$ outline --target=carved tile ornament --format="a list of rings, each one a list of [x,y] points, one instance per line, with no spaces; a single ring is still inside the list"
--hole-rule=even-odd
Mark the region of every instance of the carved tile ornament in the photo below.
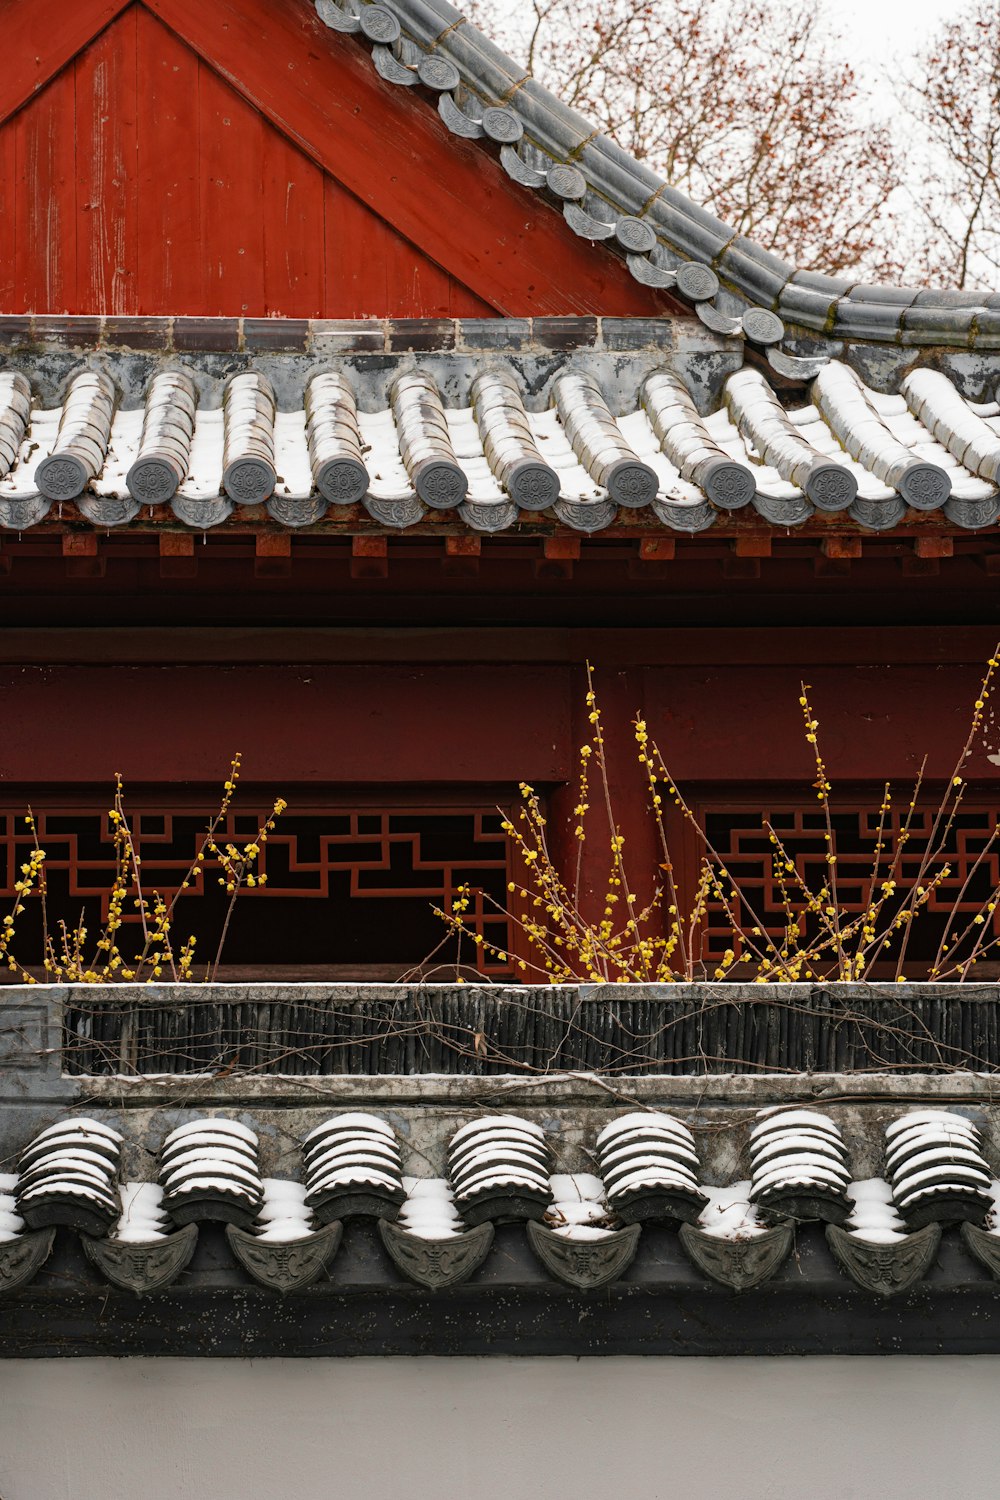
[[[827,1241],[839,1265],[858,1286],[884,1297],[891,1297],[904,1293],[921,1280],[933,1264],[941,1239],[940,1225],[930,1224],[900,1240],[885,1244],[869,1241],[850,1233],[837,1225],[829,1224],[826,1229]]]
[[[742,1292],[763,1284],[774,1275],[790,1254],[794,1238],[794,1226],[790,1222],[773,1227],[761,1234],[739,1240],[723,1238],[708,1234],[692,1224],[682,1224],[679,1234],[680,1241],[693,1264],[711,1279],[735,1291]]]
[[[0,1294],[12,1292],[29,1283],[39,1271],[51,1252],[56,1232],[54,1226],[31,1233],[21,1234],[12,1240],[0,1243]]]
[[[973,1223],[963,1222],[960,1227],[961,1237],[970,1253],[985,1267],[989,1270],[994,1279],[1000,1281],[1000,1236],[992,1233]]]
[[[192,1223],[156,1241],[135,1243],[81,1236],[86,1257],[99,1268],[108,1281],[119,1288],[139,1294],[161,1289],[172,1284],[189,1264],[197,1244],[198,1227]]]
[[[493,1243],[494,1229],[492,1222],[485,1222],[461,1234],[443,1239],[427,1239],[411,1234],[392,1222],[383,1219],[378,1222],[382,1241],[394,1263],[409,1280],[428,1289],[437,1290],[456,1285],[468,1279],[484,1261]]]
[[[583,1290],[593,1290],[619,1278],[633,1262],[638,1248],[641,1225],[635,1224],[597,1240],[575,1240],[557,1233],[540,1223],[529,1221],[527,1227],[529,1243],[540,1262],[555,1278],[567,1285]]]
[[[303,1239],[281,1242],[268,1242],[231,1224],[226,1227],[227,1240],[236,1258],[254,1280],[282,1293],[299,1290],[312,1284],[322,1275],[340,1246],[343,1230],[343,1222],[333,1221]]]

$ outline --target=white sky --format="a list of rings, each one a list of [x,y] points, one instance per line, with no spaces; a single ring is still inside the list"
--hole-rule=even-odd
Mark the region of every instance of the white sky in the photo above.
[[[825,7],[832,22],[848,40],[853,59],[858,63],[869,64],[873,70],[890,66],[896,60],[903,62],[924,45],[937,28],[954,10],[958,0],[830,0]],[[499,0],[511,15],[530,7],[529,0]],[[775,0],[779,7],[783,0]]]
[[[834,0],[830,7],[832,19],[841,26],[845,36],[850,39],[852,51],[859,61],[863,58],[870,63],[890,65],[896,54],[902,59],[923,46],[939,25],[954,12],[955,6],[950,0]]]

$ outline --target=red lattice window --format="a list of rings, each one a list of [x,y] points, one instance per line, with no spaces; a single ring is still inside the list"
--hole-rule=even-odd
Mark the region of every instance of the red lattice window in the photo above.
[[[508,843],[496,808],[461,806],[301,806],[290,797],[291,805],[263,847],[257,869],[268,876],[266,886],[238,894],[223,954],[225,969],[287,968],[333,969],[339,978],[356,969],[359,978],[393,978],[422,963],[441,943],[446,930],[431,908],[449,905],[459,884],[473,887],[468,926],[501,952],[510,953],[509,921],[490,904],[506,902]],[[46,807],[34,803],[40,845],[46,852],[50,920],[62,916],[75,923],[83,909],[93,936],[105,915],[115,864],[106,805]],[[207,824],[206,802],[163,808],[163,801],[128,798],[128,816],[142,864],[145,894],[157,889],[167,900],[176,890],[200,844]],[[210,961],[229,899],[211,874],[202,888],[183,892],[176,908],[175,937],[197,932],[199,959]],[[13,901],[13,883],[31,845],[22,807],[0,810],[0,900]],[[257,806],[244,795],[244,810],[231,812],[216,839],[246,844],[269,814],[270,803]],[[41,919],[36,898],[18,921],[17,954],[30,967],[40,960]],[[512,970],[481,945],[465,944],[461,960],[487,974],[508,978]],[[439,956],[454,961],[454,944],[450,940]]]
[[[716,797],[705,797],[697,808],[698,816],[743,898],[736,903],[741,926],[751,927],[756,919],[775,938],[784,930],[781,890],[773,868],[774,849],[762,824],[769,820],[794,862],[797,876],[812,890],[820,888],[826,877],[825,819],[810,789],[804,788],[797,800],[747,796],[720,804]],[[969,798],[956,816],[945,850],[951,873],[933,893],[925,911],[914,922],[907,955],[907,977],[918,978],[920,968],[932,964],[949,916],[956,903],[967,924],[1000,883],[1000,850],[994,847],[981,857],[998,822],[998,805]],[[831,816],[840,905],[851,913],[862,913],[868,906],[882,787],[836,795]],[[900,867],[899,888],[914,881],[935,820],[936,802],[915,811]],[[724,915],[714,911],[707,929],[707,959],[718,959],[732,941]],[[884,842],[887,852],[894,847],[905,822],[907,799],[902,797],[886,819]],[[994,936],[1000,936],[1000,910],[992,917]],[[881,869],[886,874],[890,861],[884,854]]]

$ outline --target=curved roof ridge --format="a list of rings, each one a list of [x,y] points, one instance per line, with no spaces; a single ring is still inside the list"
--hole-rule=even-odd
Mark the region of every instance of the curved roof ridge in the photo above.
[[[765,347],[779,370],[795,355],[795,335],[883,343],[981,349],[1000,349],[1000,295],[873,284],[801,270],[741,235],[641,163],[537,81],[445,0],[315,0],[318,14],[331,29],[358,33],[372,43],[376,69],[392,83],[423,85],[439,94],[439,111],[453,133],[498,143],[503,166],[515,180],[555,197],[572,228],[585,238],[608,240],[625,255],[633,275],[648,284],[675,288],[717,332],[740,334]],[[723,306],[712,305],[721,289]]]

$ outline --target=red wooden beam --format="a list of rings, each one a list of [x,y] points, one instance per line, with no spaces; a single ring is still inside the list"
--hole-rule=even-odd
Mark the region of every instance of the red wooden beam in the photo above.
[[[641,561],[646,562],[671,561],[676,558],[676,540],[671,536],[661,538],[645,538],[640,541],[638,554]]]
[[[4,0],[0,13],[4,50],[4,65],[0,72],[0,122],[8,118],[75,57],[102,29],[131,4],[133,0],[60,0],[47,4],[34,0]]]
[[[98,538],[95,532],[77,532],[64,532],[61,539],[61,549],[63,557],[95,557],[98,552]]]
[[[192,534],[173,532],[163,532],[158,539],[159,561],[159,573],[162,578],[191,578],[197,575],[197,560],[195,554],[195,539]]]
[[[254,569],[255,577],[261,578],[288,577],[291,571],[291,536],[280,533],[259,533],[255,539],[255,558]]]
[[[860,537],[835,535],[822,538],[821,549],[824,557],[833,560],[849,560],[862,558],[862,541]]]
[[[733,542],[733,550],[736,557],[751,559],[770,558],[772,554],[772,539],[770,535],[738,535]]]
[[[737,580],[756,579],[760,578],[761,566],[759,557],[732,554],[722,557],[722,573],[725,578]]]
[[[482,538],[474,533],[466,536],[449,536],[445,538],[444,572],[451,577],[473,577],[478,574],[482,545]]]
[[[572,577],[574,564],[581,556],[581,540],[579,536],[567,535],[558,535],[542,539],[542,559],[536,559],[534,572],[539,579],[568,579]]]
[[[954,540],[951,536],[931,535],[917,536],[914,540],[914,551],[917,558],[928,559],[951,558],[954,554]]]
[[[377,579],[386,578],[388,573],[387,540],[384,536],[354,536],[352,540],[352,553],[350,571],[352,579]]]
[[[452,137],[429,102],[379,78],[366,47],[325,27],[307,0],[212,0],[145,0],[151,10],[308,155],[406,237],[497,310],[510,315],[590,313],[652,315],[680,308],[668,295],[640,285],[612,252],[578,238],[542,197],[512,182],[486,147]]]
[[[97,534],[92,532],[72,532],[63,534],[61,540],[61,549],[65,562],[66,576],[72,578],[102,578],[106,570],[106,558],[99,553]]]
[[[482,548],[482,541],[479,535],[470,534],[465,536],[461,535],[449,536],[445,538],[445,555],[451,557],[480,557]]]
[[[560,535],[543,538],[543,555],[546,560],[558,560],[575,561],[579,559],[581,554],[581,540],[579,536],[569,535]]]

